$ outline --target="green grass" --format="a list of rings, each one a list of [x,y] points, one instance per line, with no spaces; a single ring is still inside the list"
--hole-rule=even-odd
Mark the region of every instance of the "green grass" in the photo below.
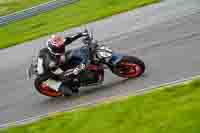
[[[25,9],[39,4],[44,3],[50,0],[0,0],[0,16],[6,15],[11,13]]]
[[[45,35],[55,32],[62,31],[69,28],[83,24],[93,21],[125,11],[143,6],[149,4],[160,1],[161,0],[80,0],[80,2],[74,3],[76,4],[66,6],[55,10],[32,17],[31,18],[16,22],[0,28],[0,35],[1,39],[0,48],[4,48],[18,44],[23,42],[29,40]]]
[[[64,133],[71,133],[69,132],[78,133],[200,133],[200,115],[199,117],[200,110],[200,80],[196,80],[187,83],[169,87],[165,87],[164,89],[155,90],[149,93],[143,95],[133,96],[109,103],[105,103],[97,105],[93,107],[82,108],[71,112],[67,112],[48,117],[44,119],[37,122],[19,127],[16,127],[2,130],[0,133]]]

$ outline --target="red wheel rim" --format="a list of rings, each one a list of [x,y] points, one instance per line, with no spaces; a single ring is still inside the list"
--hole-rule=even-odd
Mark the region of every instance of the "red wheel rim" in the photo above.
[[[128,78],[133,78],[138,76],[142,73],[142,69],[140,65],[136,64],[132,64],[127,62],[122,62],[120,65],[121,68],[123,68],[118,70],[120,75],[123,77]],[[124,70],[125,69],[127,70]]]
[[[42,83],[39,87],[39,91],[43,94],[47,96],[53,97],[57,97],[62,95],[62,93],[56,91],[48,87],[49,86],[45,83]]]

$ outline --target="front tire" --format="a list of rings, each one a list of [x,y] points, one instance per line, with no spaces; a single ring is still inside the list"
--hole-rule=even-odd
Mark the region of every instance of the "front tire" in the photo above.
[[[143,61],[136,57],[132,56],[124,56],[120,62],[118,62],[116,66],[114,66],[112,70],[113,72],[114,73],[119,76],[125,78],[135,78],[140,76],[144,73],[145,69],[145,65]]]

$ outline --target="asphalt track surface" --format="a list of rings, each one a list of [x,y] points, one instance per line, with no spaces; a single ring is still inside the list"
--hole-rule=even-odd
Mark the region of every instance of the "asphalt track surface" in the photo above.
[[[39,39],[14,47],[0,51],[0,61],[1,59],[0,71],[0,125],[29,118],[63,109],[70,108],[84,103],[93,102],[113,96],[119,96],[134,93],[134,92],[147,87],[161,84],[193,76],[200,74],[200,0],[178,0],[174,2],[174,0],[168,0],[161,3],[143,8],[123,14],[117,15],[107,19],[89,24],[89,27],[95,28],[95,34],[97,39],[102,40],[106,44],[121,52],[136,56],[144,60],[147,67],[146,72],[139,78],[131,80],[125,80],[117,77],[109,72],[106,75],[105,82],[102,86],[93,88],[83,88],[79,96],[77,96],[70,98],[48,98],[37,93],[34,89],[32,80],[26,81],[26,75],[25,70],[31,60],[31,56],[35,54],[48,37],[43,37]],[[76,28],[69,31],[63,32],[69,34],[80,29]]]

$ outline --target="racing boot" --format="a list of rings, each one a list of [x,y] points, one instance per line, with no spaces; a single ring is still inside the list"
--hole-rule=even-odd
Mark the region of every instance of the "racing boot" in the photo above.
[[[72,86],[71,84],[70,88],[73,93],[79,93],[80,83],[78,79],[76,78],[75,77],[72,81]]]
[[[72,96],[73,94],[72,90],[70,89],[72,88],[67,85],[68,84],[62,83],[60,87],[59,86],[59,90],[62,94],[63,93],[64,96]]]

